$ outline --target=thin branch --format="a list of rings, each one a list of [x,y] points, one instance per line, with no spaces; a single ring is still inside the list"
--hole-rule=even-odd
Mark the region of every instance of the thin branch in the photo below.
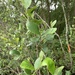
[[[65,55],[65,51],[63,47],[62,42],[59,35],[56,33],[55,34],[59,39],[59,43],[60,41],[61,48],[64,54],[64,59],[66,56]]]
[[[65,57],[65,51],[63,47],[62,42],[59,35],[56,33],[55,34],[59,39],[60,44],[63,52],[64,54],[64,59]],[[48,28],[52,28],[47,24],[47,22],[42,19],[40,15],[38,15],[35,11],[35,16],[36,14],[39,18],[40,19],[42,20],[43,24],[47,26]]]
[[[37,14],[37,17],[41,20],[42,20],[43,24],[47,26],[49,29],[50,27],[47,23],[47,22],[43,20],[40,15],[35,12],[34,12],[36,16]]]

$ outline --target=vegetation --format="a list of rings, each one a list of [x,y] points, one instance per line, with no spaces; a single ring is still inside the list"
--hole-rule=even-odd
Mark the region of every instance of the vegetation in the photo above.
[[[75,50],[75,41],[74,43],[75,35],[74,37],[75,33],[75,11],[75,0],[0,0],[0,75],[75,75]]]

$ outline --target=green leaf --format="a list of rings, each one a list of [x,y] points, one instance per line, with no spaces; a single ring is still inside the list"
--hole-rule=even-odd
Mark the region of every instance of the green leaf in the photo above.
[[[60,66],[62,67],[57,68],[55,71],[54,75],[62,75],[62,71],[64,67],[65,66]]]
[[[21,1],[23,6],[27,9],[28,9],[28,8],[31,4],[32,0],[19,0]]]
[[[14,60],[18,60],[20,56],[21,55],[16,55],[15,57],[14,55]]]
[[[43,51],[42,50],[39,54],[39,58],[42,60],[44,56],[45,55]]]
[[[46,37],[48,35],[52,35],[56,32],[57,28],[49,28],[51,29],[46,29],[48,30],[44,31],[43,30],[42,37]]]
[[[48,35],[45,37],[43,38],[47,41],[50,40],[50,41],[54,39],[54,34],[50,34],[52,35]]]
[[[36,70],[38,70],[41,66],[41,59],[39,58],[37,58],[34,64],[35,71]]]
[[[21,63],[20,67],[24,69],[33,70],[34,70],[34,67],[33,66],[29,61],[25,60]]]
[[[34,22],[38,24],[37,25],[41,24],[43,22],[41,20],[33,19]]]
[[[26,25],[27,29],[31,31],[32,33],[39,34],[39,32],[38,23],[33,20],[27,20]]]
[[[66,71],[66,75],[71,75],[70,71]]]
[[[52,34],[56,32],[57,28],[51,28],[46,30],[46,34]]]
[[[57,21],[56,19],[55,21],[51,22],[53,21],[50,22],[52,28],[56,23]]]
[[[32,12],[38,7],[35,6],[27,10],[27,15],[28,17],[32,17],[33,18],[34,17],[34,13]]]
[[[31,70],[25,69],[25,72],[29,75],[31,75]]]
[[[16,50],[12,50],[8,53],[11,55],[20,55],[20,52]]]
[[[39,41],[39,37],[33,37],[29,39],[31,40],[30,41],[33,43],[35,43]]]
[[[42,66],[47,66],[48,69],[51,74],[53,75],[55,71],[55,65],[54,61],[50,58],[48,58],[48,57],[44,59],[42,63]]]
[[[24,43],[25,38],[22,38],[21,41],[21,45],[25,44]]]
[[[52,40],[53,40],[54,36],[55,31],[56,33],[57,28],[49,28],[51,29],[47,29],[46,31],[44,31],[43,30],[42,37],[45,41]]]

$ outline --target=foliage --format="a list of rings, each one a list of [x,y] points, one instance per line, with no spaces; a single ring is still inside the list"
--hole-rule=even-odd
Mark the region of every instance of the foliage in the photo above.
[[[75,53],[74,49],[75,43],[74,41],[75,37],[75,32],[74,34],[75,28],[74,24],[75,20],[74,18],[75,14],[75,0],[66,0],[63,2],[61,1],[63,0],[35,0],[1,0],[0,3],[0,74],[3,75],[32,75],[30,74],[37,75],[70,75],[75,72]],[[68,36],[67,41],[68,39],[68,44],[66,44],[66,36]],[[66,29],[66,23],[65,18],[66,16],[67,24],[68,26]],[[65,37],[65,33],[67,29],[67,28],[68,28],[68,34],[67,32]],[[65,5],[63,7],[62,3],[63,4]],[[63,10],[64,7],[64,11]],[[65,13],[63,12],[65,11]],[[70,50],[71,48],[71,52]]]
[[[26,60],[22,62],[20,66],[21,66],[21,68],[23,68],[23,69],[34,70],[34,71],[32,75],[34,75],[36,73],[36,71],[38,71],[40,68],[44,66],[47,66],[48,69],[49,71],[52,75],[62,75],[62,69],[65,67],[62,66],[58,68],[57,69],[55,68],[55,64],[54,61],[51,58],[48,57],[45,57],[44,60],[43,57],[44,55],[42,55],[41,53],[45,54],[42,51],[40,53],[42,55],[42,58],[43,60],[40,59],[40,56],[36,60],[34,64],[34,68],[30,65],[30,63]],[[34,69],[35,68],[35,70]],[[56,69],[56,70],[55,69]]]

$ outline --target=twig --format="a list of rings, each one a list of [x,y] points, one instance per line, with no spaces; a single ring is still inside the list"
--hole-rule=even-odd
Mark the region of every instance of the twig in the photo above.
[[[59,35],[55,32],[55,34],[59,39],[60,44],[63,52],[64,54],[64,59],[65,57],[65,51],[63,47],[62,42]],[[43,24],[47,26],[48,28],[52,28],[47,24],[47,22],[42,19],[40,15],[38,15],[35,11],[35,16],[36,14],[39,18],[40,19],[42,20]]]
[[[59,35],[56,33],[55,34],[59,39],[59,43],[60,41],[61,48],[64,54],[64,57],[66,60],[65,56],[66,58],[65,53],[65,51],[63,47],[62,42]]]
[[[41,20],[42,20],[43,24],[45,25],[49,28],[51,27],[47,24],[48,23],[44,21],[41,17],[40,15],[35,12],[34,11],[35,15],[37,15],[37,17]]]

